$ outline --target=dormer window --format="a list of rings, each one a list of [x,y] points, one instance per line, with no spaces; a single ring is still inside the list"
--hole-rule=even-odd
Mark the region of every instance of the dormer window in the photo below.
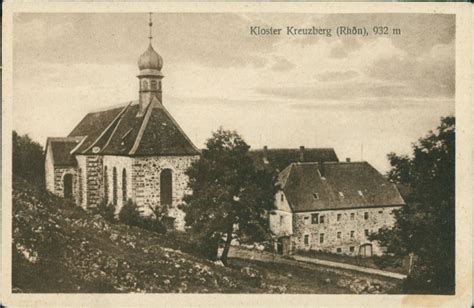
[[[362,197],[364,196],[362,191],[360,190],[358,190],[358,194]]]
[[[315,200],[319,200],[319,194],[317,193],[313,193],[313,199]]]
[[[344,195],[343,192],[339,192],[339,197],[342,199],[344,199]]]

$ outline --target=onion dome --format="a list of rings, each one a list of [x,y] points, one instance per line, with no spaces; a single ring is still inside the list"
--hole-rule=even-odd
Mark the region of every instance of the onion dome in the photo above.
[[[138,62],[138,66],[140,70],[140,75],[144,74],[142,73],[156,75],[158,74],[161,75],[161,70],[163,66],[163,60],[161,56],[155,51],[150,43],[146,51],[139,57]]]

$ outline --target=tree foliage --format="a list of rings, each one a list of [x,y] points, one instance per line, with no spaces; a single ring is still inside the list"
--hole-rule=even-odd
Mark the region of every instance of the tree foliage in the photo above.
[[[216,258],[219,241],[224,237],[226,238],[222,259],[223,263],[227,265],[227,256],[233,234],[242,242],[251,242],[264,240],[269,236],[268,220],[265,216],[266,212],[272,209],[275,190],[273,175],[266,171],[256,169],[251,158],[248,154],[250,148],[242,138],[234,131],[228,131],[221,128],[212,135],[208,140],[200,158],[187,171],[191,193],[184,198],[183,210],[186,214],[186,225],[191,227],[191,232],[202,244],[205,253],[211,259]]]
[[[30,183],[40,187],[44,187],[44,154],[42,146],[36,142],[35,142],[27,135],[19,136],[16,131],[13,131],[12,136],[12,171],[15,176],[19,176]]]
[[[388,252],[400,257],[410,254],[414,254],[414,261],[412,269],[404,285],[406,292],[417,293],[453,294],[455,285],[455,118],[451,117],[441,118],[441,123],[435,132],[431,132],[412,146],[413,150],[413,156],[399,156],[393,153],[388,155],[392,168],[388,175],[391,180],[398,184],[406,186],[410,192],[406,199],[407,205],[396,213],[396,223],[393,229],[385,229],[372,237],[388,248]]]

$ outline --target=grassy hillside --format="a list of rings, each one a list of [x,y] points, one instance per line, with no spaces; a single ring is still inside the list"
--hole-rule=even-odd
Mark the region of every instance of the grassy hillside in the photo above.
[[[265,263],[239,259],[231,259],[231,266],[227,268],[197,256],[193,252],[193,245],[184,233],[171,233],[160,235],[134,227],[130,227],[119,223],[109,223],[100,216],[89,212],[49,193],[39,190],[20,179],[13,179],[13,243],[12,250],[13,291],[32,293],[80,292],[87,293],[147,292],[254,293],[355,293],[354,289],[347,284],[338,283],[348,277],[318,268],[283,265],[270,262]]]

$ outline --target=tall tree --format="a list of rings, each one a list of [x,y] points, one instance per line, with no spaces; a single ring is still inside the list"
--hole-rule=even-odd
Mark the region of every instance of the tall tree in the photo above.
[[[12,172],[14,176],[19,176],[33,184],[42,187],[44,186],[44,154],[42,146],[36,142],[35,142],[27,135],[19,136],[16,131],[13,131],[12,138]]]
[[[221,239],[225,238],[225,242],[221,260],[227,266],[227,258],[233,235],[238,237],[241,242],[252,242],[266,239],[269,234],[268,221],[264,213],[272,209],[275,190],[273,175],[263,170],[258,170],[254,167],[252,158],[248,155],[249,147],[242,138],[234,131],[228,131],[220,128],[207,142],[199,160],[192,164],[187,173],[192,194],[185,196],[183,208],[186,214],[186,224],[191,227],[191,233],[199,239],[209,258],[216,258],[218,245]]]
[[[389,178],[396,183],[406,186],[410,192],[406,199],[407,205],[396,213],[396,225],[391,229],[386,229],[372,237],[388,248],[388,252],[400,257],[410,254],[415,255],[412,270],[404,284],[407,293],[453,294],[455,287],[455,118],[451,117],[441,118],[441,123],[435,132],[430,131],[426,137],[422,138],[412,146],[413,156],[399,156],[391,152],[388,157],[393,169],[388,173]]]

